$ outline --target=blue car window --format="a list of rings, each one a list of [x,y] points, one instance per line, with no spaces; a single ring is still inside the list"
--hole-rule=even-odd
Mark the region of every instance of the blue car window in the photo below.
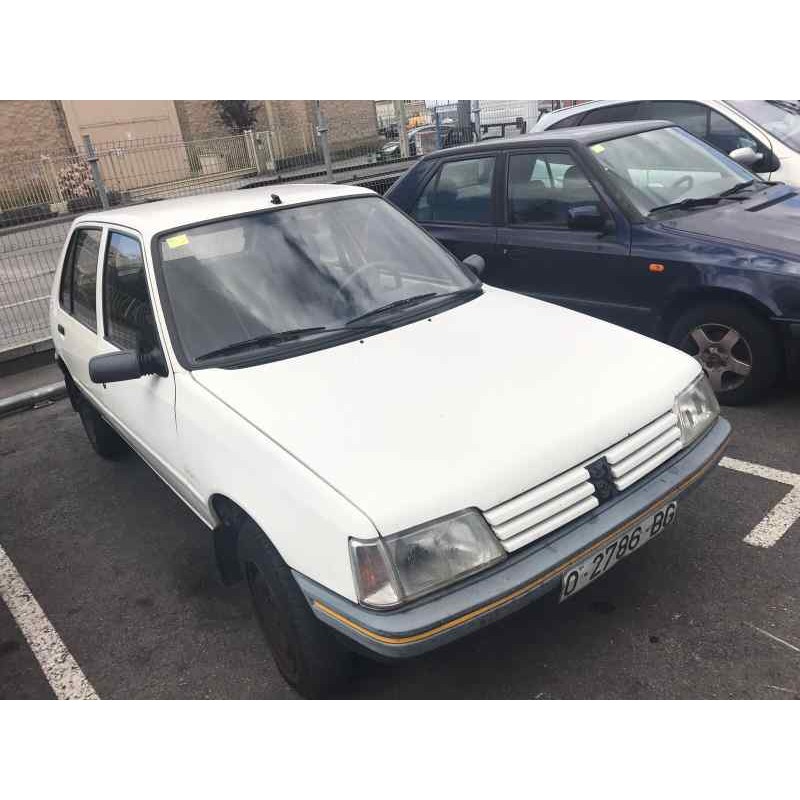
[[[412,216],[420,222],[446,222],[491,223],[491,190],[494,171],[495,156],[470,159],[463,159],[445,162],[434,177],[430,180],[412,211]]]
[[[527,153],[511,155],[509,162],[508,193],[509,220],[511,224],[524,225],[567,226],[569,208],[591,204],[600,204],[601,200],[582,170],[567,153]]]

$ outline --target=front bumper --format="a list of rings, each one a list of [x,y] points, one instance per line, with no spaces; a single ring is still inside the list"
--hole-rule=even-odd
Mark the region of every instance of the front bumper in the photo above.
[[[316,616],[356,644],[383,657],[400,658],[416,655],[447,643],[508,614],[557,587],[564,572],[663,504],[688,492],[718,463],[730,436],[730,423],[720,418],[706,434],[688,450],[680,453],[633,488],[597,509],[538,542],[513,554],[500,564],[429,597],[393,611],[377,611],[365,608],[334,593],[296,572],[294,576]]]

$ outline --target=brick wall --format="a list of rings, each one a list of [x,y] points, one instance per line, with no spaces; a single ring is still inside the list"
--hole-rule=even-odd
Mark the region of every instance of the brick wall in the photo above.
[[[321,102],[321,108],[327,120],[329,128],[329,138],[332,150],[344,149],[376,144],[379,140],[375,102],[371,100],[327,100]]]
[[[232,131],[225,126],[219,114],[215,100],[175,100],[175,105],[182,133],[185,140],[189,140],[228,136],[232,135]],[[256,130],[262,130],[268,128],[267,113],[262,100],[249,101],[256,105]]]
[[[0,164],[31,158],[35,158],[44,153],[61,153],[72,149],[72,144],[59,101],[41,100],[2,100],[0,104]]]
[[[215,105],[214,101],[208,100],[175,100],[175,104],[181,130],[184,140],[189,140],[231,135],[231,131],[226,128],[221,119]]]

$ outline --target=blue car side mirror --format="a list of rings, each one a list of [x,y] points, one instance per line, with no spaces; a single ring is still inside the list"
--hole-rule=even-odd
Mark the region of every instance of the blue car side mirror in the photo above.
[[[606,230],[606,218],[597,205],[592,204],[588,205],[575,206],[567,210],[567,215],[568,227],[577,230],[594,231],[601,232]]]

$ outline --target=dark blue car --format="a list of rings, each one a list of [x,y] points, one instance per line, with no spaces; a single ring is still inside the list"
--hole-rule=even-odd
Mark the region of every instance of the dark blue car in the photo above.
[[[562,304],[667,341],[697,357],[723,402],[742,405],[763,395],[782,373],[796,364],[800,337],[800,197],[791,186],[767,183],[715,149],[670,122],[634,122],[563,129],[440,151],[424,157],[390,189],[386,195],[461,259],[477,253],[486,262],[482,276],[487,283]]]

